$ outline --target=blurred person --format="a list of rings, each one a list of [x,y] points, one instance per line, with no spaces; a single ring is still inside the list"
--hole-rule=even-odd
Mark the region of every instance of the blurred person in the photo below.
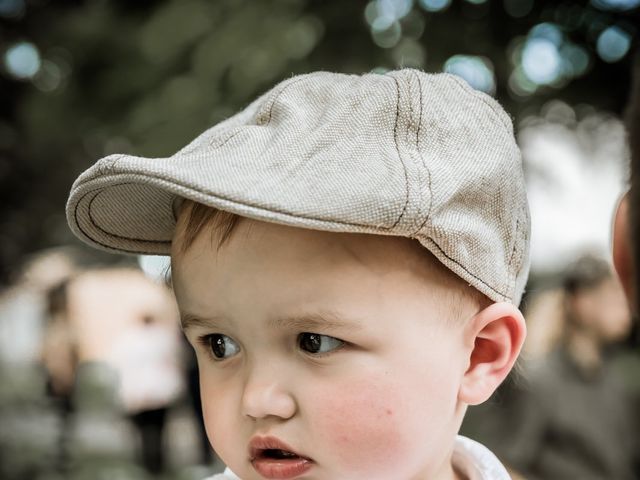
[[[499,480],[511,478],[499,460],[483,445],[457,434],[468,405],[485,402],[513,367],[525,337],[525,325],[518,307],[528,275],[530,226],[521,161],[510,120],[498,103],[454,76],[405,69],[383,74],[345,75],[319,71],[285,80],[233,117],[205,132],[172,158],[150,160],[119,154],[102,160],[76,180],[68,202],[67,217],[75,233],[90,244],[118,251],[172,253],[174,290],[180,306],[184,332],[197,353],[206,428],[213,447],[229,468],[220,478],[246,480],[268,478],[366,479]]]
[[[624,387],[611,360],[611,348],[629,336],[631,321],[623,292],[609,265],[604,259],[588,255],[580,258],[567,269],[563,286],[564,294],[561,338],[558,347],[547,357],[528,365],[524,386],[516,391],[510,399],[511,420],[518,419],[504,429],[498,452],[528,479],[594,479],[626,480],[634,478],[633,470],[637,460],[637,416],[632,399]]]
[[[43,341],[47,341],[46,330],[49,326],[49,291],[76,271],[76,251],[68,248],[52,248],[32,254],[24,263],[14,283],[0,293],[0,400],[0,478],[23,479],[35,478],[44,472],[60,467],[64,459],[60,441],[64,431],[64,423],[68,409],[68,395],[73,381],[70,374],[70,358],[58,347],[65,342],[53,342],[61,357],[52,354],[49,374],[42,366]],[[56,392],[55,396],[48,396],[47,392]]]
[[[76,333],[69,322],[67,312],[67,290],[71,279],[65,279],[57,285],[51,288],[47,294],[47,322],[43,336],[41,358],[47,374],[47,390],[54,397],[61,399],[68,410],[73,388],[77,363],[77,342]]]
[[[112,268],[84,272],[76,277],[68,287],[67,310],[68,320],[75,330],[78,363],[82,365],[101,363],[113,369],[118,375],[117,395],[123,408],[140,432],[142,462],[151,473],[159,473],[165,468],[165,456],[163,452],[163,434],[168,410],[184,391],[185,375],[182,360],[178,315],[174,300],[167,288],[149,279],[140,270],[125,268]]]
[[[527,339],[523,348],[522,360],[527,363],[540,361],[546,358],[556,347],[562,336],[565,294],[563,288],[554,287],[538,291],[534,293],[530,292],[525,312],[528,332]]]
[[[71,276],[77,269],[76,252],[69,248],[52,248],[34,254],[26,261],[16,282],[0,294],[0,364],[15,367],[22,365],[35,365],[40,361],[45,328],[47,324],[48,294],[50,290]]]
[[[629,305],[636,317],[640,309],[640,296],[637,292],[640,287],[640,50],[638,50],[635,57],[632,86],[626,113],[626,123],[631,157],[630,180],[630,188],[620,201],[614,217],[613,246],[613,262],[628,300]]]
[[[77,362],[77,339],[73,328],[68,320],[67,310],[68,286],[72,279],[66,278],[49,290],[47,294],[47,320],[42,341],[41,360],[46,373],[47,394],[60,415],[60,430],[58,440],[55,445],[57,449],[55,471],[62,472],[67,472],[69,467],[68,446],[69,421],[73,411],[73,404],[72,399],[76,378]]]

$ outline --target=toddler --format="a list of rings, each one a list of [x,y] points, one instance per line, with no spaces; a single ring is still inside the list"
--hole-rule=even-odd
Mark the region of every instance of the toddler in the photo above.
[[[122,252],[171,255],[173,283],[185,333],[197,353],[205,423],[211,444],[229,468],[215,479],[434,480],[511,478],[496,457],[479,443],[457,435],[467,406],[486,401],[513,367],[525,337],[525,325],[518,307],[528,272],[529,218],[520,156],[508,116],[494,100],[453,76],[406,69],[383,74],[349,75],[319,72],[293,77],[274,87],[239,113],[209,129],[172,157],[151,159],[124,155],[107,156],[80,176],[72,188],[67,208],[69,224],[78,237],[97,247]]]

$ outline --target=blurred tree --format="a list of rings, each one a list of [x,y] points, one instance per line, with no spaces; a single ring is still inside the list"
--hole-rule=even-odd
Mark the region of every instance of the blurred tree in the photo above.
[[[42,0],[0,0],[0,52],[3,57],[0,104],[0,284],[7,282],[25,254],[47,246],[75,242],[64,220],[64,204],[72,180],[99,157],[116,152],[153,156],[169,156],[205,128],[226,117],[275,82],[294,74],[321,69],[349,72],[382,71],[403,66],[457,73],[476,87],[495,95],[516,118],[537,110],[550,98],[562,98],[572,105],[586,104],[620,114],[626,98],[630,53],[638,37],[640,0],[594,0],[590,2],[538,0],[386,0],[359,1],[285,0],[256,1],[220,0],[146,0],[142,1],[72,0],[49,2]]]

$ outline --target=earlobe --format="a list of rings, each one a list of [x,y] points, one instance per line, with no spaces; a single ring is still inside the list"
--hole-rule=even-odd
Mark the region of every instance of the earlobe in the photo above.
[[[480,312],[471,320],[467,333],[470,348],[469,365],[463,377],[458,395],[460,400],[469,405],[476,405],[486,401],[506,377],[512,368],[521,350],[526,334],[526,328],[524,319],[521,313],[514,305],[502,302],[493,304]]]
[[[635,305],[633,299],[633,268],[630,231],[629,226],[629,193],[627,192],[619,202],[614,219],[612,247],[612,251],[613,263],[630,306]]]

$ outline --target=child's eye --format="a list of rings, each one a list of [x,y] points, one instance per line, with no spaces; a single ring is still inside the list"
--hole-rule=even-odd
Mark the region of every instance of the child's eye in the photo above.
[[[345,342],[339,339],[330,336],[306,332],[304,332],[298,335],[298,344],[300,349],[309,353],[326,353],[337,349],[343,346]]]
[[[203,337],[202,340],[206,348],[208,348],[215,358],[222,360],[233,356],[239,352],[239,347],[234,340],[227,336],[222,334],[211,334]]]

